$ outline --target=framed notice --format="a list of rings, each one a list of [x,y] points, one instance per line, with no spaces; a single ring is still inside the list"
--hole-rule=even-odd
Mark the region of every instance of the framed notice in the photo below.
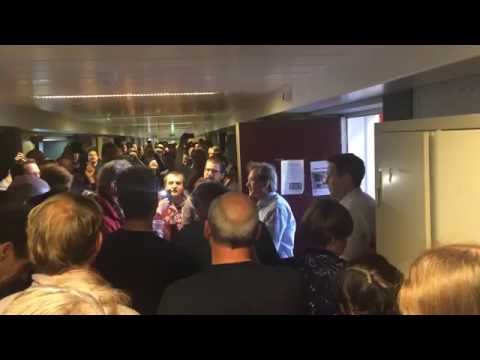
[[[328,161],[310,161],[311,173],[312,195],[317,196],[329,195],[330,194],[326,180],[328,171]]]
[[[304,193],[304,160],[281,160],[281,195],[299,195]]]

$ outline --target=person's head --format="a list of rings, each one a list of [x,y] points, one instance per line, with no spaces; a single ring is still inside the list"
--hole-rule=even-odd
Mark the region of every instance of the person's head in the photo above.
[[[97,150],[95,149],[90,149],[88,152],[88,162],[94,165],[96,165],[97,164],[99,159]]]
[[[101,228],[102,222],[102,210],[92,199],[69,193],[62,193],[49,198],[31,210],[28,217],[27,234],[30,259],[38,272],[50,275],[62,273],[72,268],[88,266],[94,259],[100,249],[102,242]]]
[[[121,147],[122,152],[123,154],[127,154],[128,152],[128,147],[126,143],[123,143]]]
[[[43,152],[36,148],[30,151],[26,154],[26,158],[33,159],[35,160],[37,164],[43,164],[43,163],[45,160],[45,156]]]
[[[205,236],[210,242],[213,251],[221,251],[222,248],[234,249],[243,248],[249,248],[255,239],[259,223],[257,211],[255,204],[246,195],[235,192],[229,192],[214,199],[209,208],[207,221],[205,223]]]
[[[328,159],[329,167],[328,169],[327,182],[331,195],[336,199],[340,200],[351,191],[360,186],[365,174],[365,168],[363,160],[351,153],[347,153],[343,154],[338,154],[333,156]]]
[[[70,158],[66,157],[62,157],[57,160],[58,165],[62,166],[64,168],[71,173],[73,173],[74,169],[73,161]]]
[[[157,144],[155,147],[155,152],[160,155],[163,155],[165,151],[164,146],[161,144]]]
[[[339,294],[341,309],[344,314],[394,314],[398,313],[397,300],[397,295],[403,279],[402,273],[392,265],[382,256],[377,254],[370,255],[349,264],[339,277]]]
[[[225,159],[222,156],[216,155],[206,161],[204,171],[204,179],[211,181],[215,181],[219,182],[223,181],[227,164]]]
[[[184,193],[184,176],[182,173],[176,172],[169,172],[164,178],[164,186],[165,190],[169,192],[171,195],[175,197],[180,196]]]
[[[62,191],[68,191],[71,187],[73,180],[72,174],[68,172],[68,170],[61,166],[54,163],[49,164],[41,166],[41,178],[49,184],[50,188],[55,190]]]
[[[449,245],[429,250],[417,258],[410,267],[409,273],[399,293],[399,306],[401,314],[414,315],[480,315],[480,245]]]
[[[79,268],[64,273],[60,276],[44,284],[33,286],[19,293],[3,310],[2,315],[116,315],[124,313],[124,308],[119,306],[128,306],[130,302],[129,296],[121,290],[112,288],[101,276],[91,269]],[[130,310],[128,313],[133,314]]]
[[[119,159],[122,155],[121,150],[118,146],[113,143],[106,143],[102,145],[101,157],[103,162],[105,163],[110,162],[110,161]]]
[[[267,195],[268,193],[277,191],[277,184],[278,180],[276,170],[274,166],[268,163],[258,163],[254,162],[247,165],[248,175],[248,180],[246,185],[248,189],[249,195],[255,202]]]
[[[40,169],[37,163],[34,159],[27,159],[22,163],[23,173],[19,175],[30,175],[38,177],[40,177],[41,173]]]
[[[26,231],[27,218],[30,208],[26,206],[22,205],[3,204],[0,208],[0,226],[2,233],[0,237],[0,285],[5,280],[15,275],[20,266],[28,262],[27,238]]]
[[[116,197],[116,182],[120,174],[127,169],[132,166],[127,160],[114,160],[109,162],[102,166],[99,172],[97,180],[97,191],[99,195],[105,198],[110,199]]]
[[[196,149],[191,152],[192,166],[193,168],[200,171],[204,169],[207,156],[205,151],[202,149]]]
[[[218,182],[202,182],[196,186],[191,195],[192,203],[197,214],[199,219],[202,223],[207,219],[209,207],[214,199],[228,192],[228,188],[222,184]]]
[[[71,288],[48,286],[36,286],[27,289],[18,296],[7,306],[2,315],[107,315],[101,305],[95,298],[88,294]]]
[[[33,197],[44,194],[50,191],[50,187],[47,182],[40,178],[35,176],[29,175],[20,175],[15,177],[13,181],[7,190],[9,200],[15,203],[21,204],[27,201]]]
[[[119,203],[124,212],[126,219],[151,219],[155,214],[158,203],[158,178],[147,168],[140,165],[130,167],[121,173],[117,180],[117,194]]]
[[[208,148],[208,158],[211,158],[216,155],[220,155],[221,154],[221,150],[219,146],[213,146]]]
[[[304,248],[323,249],[327,249],[339,256],[343,253],[347,243],[347,239],[351,234],[353,230],[353,220],[348,210],[335,200],[330,198],[315,199],[305,213],[298,228],[296,242],[302,242]]]

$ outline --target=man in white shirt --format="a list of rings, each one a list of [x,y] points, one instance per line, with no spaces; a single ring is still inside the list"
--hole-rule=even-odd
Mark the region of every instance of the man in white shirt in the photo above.
[[[277,176],[275,168],[271,165],[267,163],[251,163],[248,167],[249,172],[247,186],[249,192],[249,196],[256,204],[258,212],[259,220],[265,224],[272,238],[278,254],[281,258],[293,257],[294,240],[296,227],[296,222],[291,209],[287,201],[276,192],[277,188]]]
[[[329,165],[327,181],[331,195],[348,209],[354,221],[354,227],[352,235],[348,239],[346,248],[342,257],[348,261],[354,260],[375,251],[375,200],[361,190],[360,185],[365,174],[365,167],[363,161],[355,155],[350,153],[334,155],[328,159]]]

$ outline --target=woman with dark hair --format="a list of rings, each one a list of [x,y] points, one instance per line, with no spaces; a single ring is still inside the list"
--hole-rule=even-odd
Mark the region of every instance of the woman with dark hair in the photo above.
[[[344,314],[355,315],[365,315],[398,314],[397,295],[403,280],[403,274],[386,260],[383,256],[375,254],[376,255],[368,255],[354,262],[349,263],[347,268],[339,275],[339,283],[340,291],[339,296],[341,311]]]
[[[295,242],[301,241],[306,245],[303,255],[281,261],[300,270],[304,278],[307,313],[313,315],[339,314],[337,276],[344,266],[344,261],[339,257],[345,249],[348,237],[353,232],[353,220],[347,209],[334,199],[327,198],[315,200],[306,211],[298,228]]]

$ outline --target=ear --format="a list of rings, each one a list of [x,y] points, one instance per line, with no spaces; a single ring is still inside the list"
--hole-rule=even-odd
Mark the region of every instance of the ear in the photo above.
[[[94,253],[92,257],[92,261],[96,258],[102,247],[103,243],[103,235],[101,231],[98,232],[95,243],[95,249]]]
[[[209,224],[208,220],[205,220],[204,225],[204,236],[209,242],[210,240],[212,235],[211,228],[210,224]]]
[[[0,261],[3,261],[8,258],[11,253],[12,255],[13,249],[13,244],[10,242],[7,242],[0,244]]]

